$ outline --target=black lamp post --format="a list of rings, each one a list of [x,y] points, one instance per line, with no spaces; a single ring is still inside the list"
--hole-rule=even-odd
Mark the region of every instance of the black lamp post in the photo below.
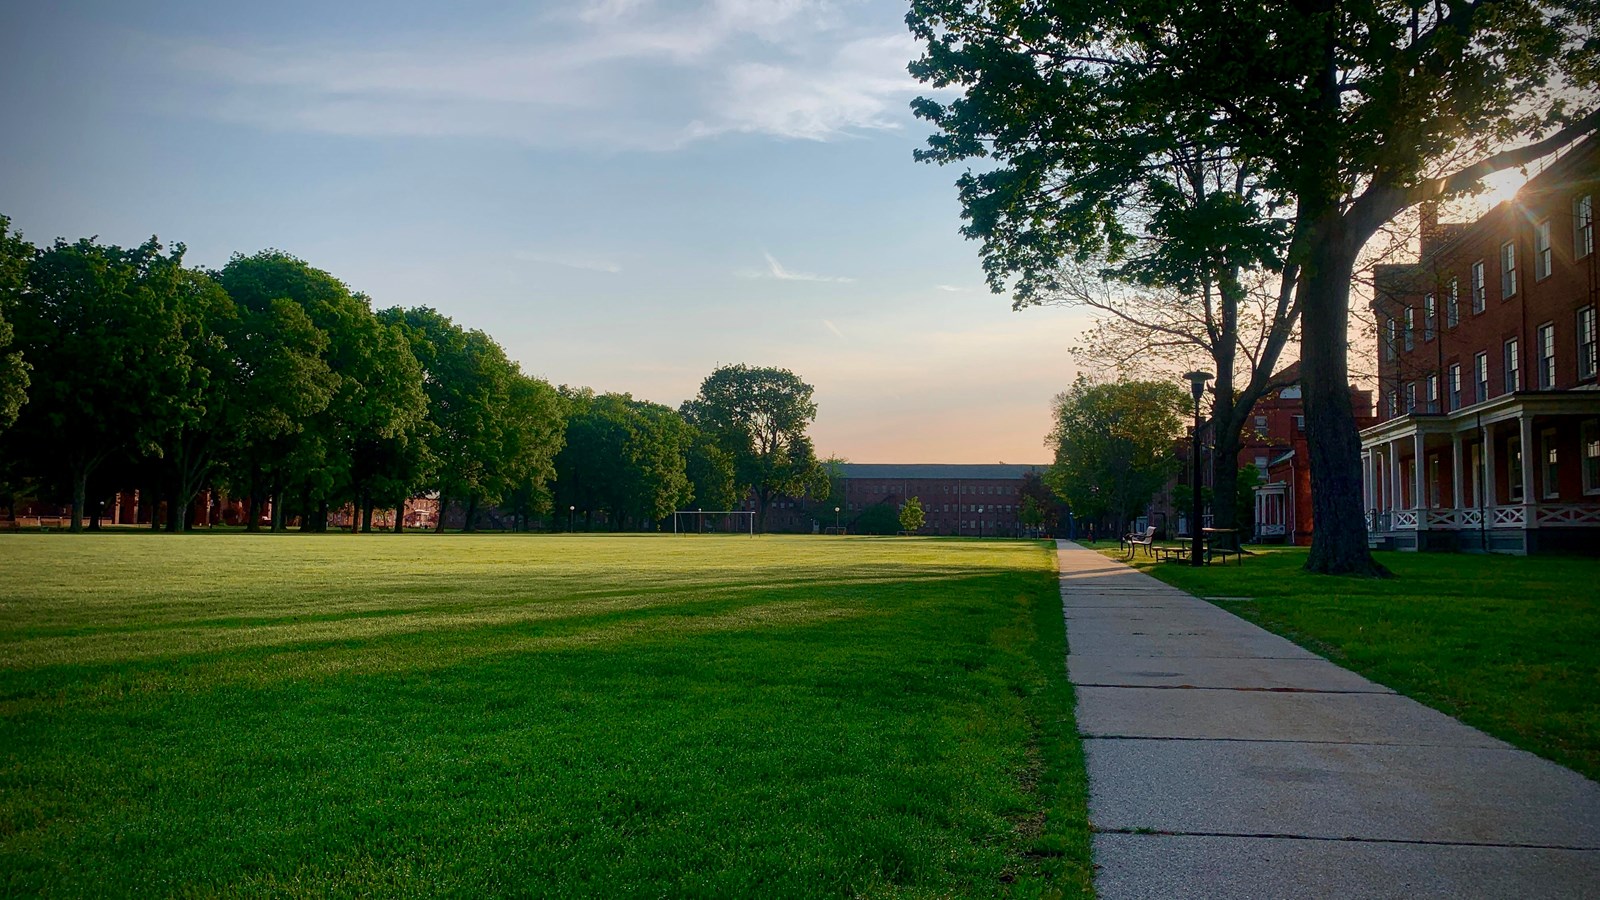
[[[981,540],[984,536],[983,506],[979,505],[976,509],[979,516],[979,536]]]
[[[840,507],[836,506],[834,509],[835,515],[835,530],[837,535],[839,528],[839,521]]]
[[[1192,462],[1191,487],[1192,491],[1192,518],[1191,523],[1192,549],[1190,565],[1197,567],[1203,565],[1201,523],[1203,506],[1201,493],[1200,406],[1206,383],[1213,377],[1210,373],[1198,370],[1186,373],[1184,377],[1190,382],[1194,406],[1191,448]]]
[[[569,505],[569,533],[575,531],[575,505]]]

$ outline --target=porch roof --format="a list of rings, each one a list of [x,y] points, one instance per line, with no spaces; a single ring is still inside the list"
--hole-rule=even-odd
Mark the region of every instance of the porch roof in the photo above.
[[[1600,414],[1600,390],[1585,388],[1560,391],[1522,391],[1503,395],[1447,413],[1408,413],[1361,430],[1360,435],[1363,449],[1417,434],[1451,434],[1478,429],[1481,425],[1490,425],[1534,415],[1577,415]]]

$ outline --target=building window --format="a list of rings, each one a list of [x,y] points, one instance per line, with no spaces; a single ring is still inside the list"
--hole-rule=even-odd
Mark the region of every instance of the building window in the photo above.
[[[1398,390],[1391,389],[1388,396],[1388,412],[1391,417],[1398,415]]]
[[[1395,359],[1397,352],[1397,324],[1395,319],[1391,317],[1387,321],[1387,336],[1384,342],[1384,350],[1386,359]]]
[[[1435,335],[1436,303],[1434,295],[1430,294],[1425,297],[1423,328],[1424,334],[1424,341],[1432,341]]]
[[[1437,374],[1428,374],[1426,381],[1426,397],[1429,404],[1427,411],[1432,412],[1438,411],[1437,405],[1439,398],[1439,382]]]
[[[1488,399],[1489,377],[1486,351],[1475,354],[1475,360],[1476,402],[1483,402]]]
[[[1507,445],[1509,494],[1511,502],[1522,502],[1524,498],[1523,485],[1523,458],[1520,438],[1511,438]]]
[[[1404,336],[1403,341],[1405,350],[1410,351],[1414,349],[1414,342],[1416,311],[1415,307],[1407,307],[1405,315],[1405,319]]]
[[[1541,438],[1541,479],[1544,499],[1553,499],[1560,498],[1557,434],[1554,429],[1542,431]]]
[[[1536,281],[1546,279],[1552,272],[1552,256],[1550,223],[1547,219],[1534,225],[1534,272]]]
[[[1600,494],[1600,419],[1591,419],[1583,422],[1580,428],[1580,441],[1583,460],[1582,473],[1583,490],[1585,494]]]
[[[1512,338],[1504,343],[1505,391],[1509,393],[1520,390],[1519,352],[1518,339]]]
[[[1407,413],[1414,412],[1416,405],[1416,382],[1408,382],[1405,386],[1405,408]]]
[[[1593,234],[1594,228],[1593,199],[1592,194],[1574,198],[1573,208],[1574,259],[1582,258],[1593,252],[1594,246]]]
[[[1539,387],[1546,390],[1554,388],[1556,379],[1555,336],[1553,323],[1547,323],[1540,326],[1537,332],[1539,363],[1538,375]]]
[[[1484,312],[1486,304],[1486,284],[1485,263],[1480,260],[1472,264],[1471,274],[1472,278],[1472,311],[1476,314]]]
[[[1459,279],[1452,277],[1449,284],[1449,293],[1446,311],[1446,324],[1448,328],[1455,328],[1459,323]]]
[[[1597,357],[1596,307],[1591,305],[1580,309],[1576,315],[1578,362],[1578,375],[1580,379],[1587,379],[1595,376],[1600,365],[1600,361]]]
[[[1294,429],[1298,433],[1304,432],[1305,428],[1305,415],[1295,415],[1293,418]]]
[[[1516,256],[1514,242],[1508,241],[1501,246],[1500,253],[1502,300],[1515,295],[1517,288]]]
[[[1439,455],[1433,455],[1428,458],[1428,491],[1430,508],[1438,508],[1442,506],[1440,469],[1441,465]]]
[[[1450,393],[1449,406],[1452,411],[1461,408],[1462,402],[1462,373],[1460,363],[1454,363],[1449,366],[1448,373],[1448,389]]]

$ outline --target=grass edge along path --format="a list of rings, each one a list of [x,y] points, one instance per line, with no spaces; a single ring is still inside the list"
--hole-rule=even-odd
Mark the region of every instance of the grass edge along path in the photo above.
[[[1065,635],[1053,545],[930,539],[489,536],[446,541],[392,536],[173,537],[0,536],[0,574],[29,588],[0,601],[0,894],[277,894],[293,895],[539,893],[551,896],[638,895],[1089,896],[1092,876],[1083,761],[1065,669]]]
[[[1316,575],[1302,571],[1305,548],[1258,548],[1242,563],[1197,568],[1138,557],[1130,561],[1113,545],[1101,541],[1094,549],[1204,599],[1359,674],[1507,742],[1600,781],[1600,705],[1594,698],[1600,675],[1600,561],[1577,557],[1385,552],[1376,554],[1398,577],[1382,580]]]

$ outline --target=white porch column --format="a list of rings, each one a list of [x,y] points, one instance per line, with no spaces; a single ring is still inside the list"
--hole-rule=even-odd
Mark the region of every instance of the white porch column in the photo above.
[[[1496,484],[1496,466],[1494,450],[1494,425],[1487,425],[1482,428],[1483,490],[1483,506],[1490,509],[1498,504]]]
[[[1419,430],[1413,434],[1413,507],[1419,509],[1425,508],[1428,504],[1425,479],[1425,446],[1423,433]],[[1419,528],[1422,521],[1419,514]]]
[[[1533,470],[1534,452],[1535,450],[1531,415],[1523,414],[1518,417],[1521,443],[1521,475],[1523,503],[1527,510],[1526,524],[1531,526],[1535,518],[1533,511],[1535,502]]]
[[[1363,500],[1364,510],[1370,510],[1375,507],[1374,494],[1374,486],[1372,482],[1373,462],[1373,452],[1369,450],[1362,454]]]
[[[1404,509],[1404,502],[1403,479],[1400,465],[1399,446],[1397,441],[1390,441],[1387,448],[1389,459],[1389,482],[1391,490],[1390,508],[1395,510]]]
[[[1462,435],[1456,431],[1452,436],[1452,508],[1461,509],[1465,507],[1463,493],[1463,444]]]

